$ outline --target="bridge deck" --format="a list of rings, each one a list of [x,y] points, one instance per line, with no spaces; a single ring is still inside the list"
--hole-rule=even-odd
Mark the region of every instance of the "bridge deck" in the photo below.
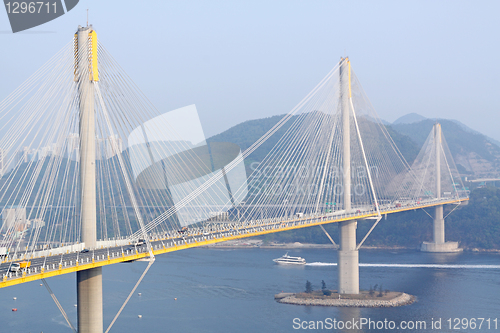
[[[233,240],[308,227],[357,219],[364,219],[377,216],[377,212],[373,210],[363,212],[359,210],[354,213],[338,215],[334,213],[318,216],[295,217],[287,220],[260,220],[243,223],[239,226],[232,225],[209,232],[192,234],[175,237],[168,237],[151,240],[154,255],[156,255]],[[0,266],[0,272],[3,278],[0,283],[0,288],[6,287],[96,267],[104,266],[123,262],[127,262],[150,257],[146,245],[139,246],[129,245],[98,249],[85,253],[77,252],[26,259],[31,261],[31,267],[23,272],[10,272],[9,268],[13,262],[20,262],[22,258],[16,260],[4,261]],[[380,206],[382,215],[446,204],[455,204],[468,200],[468,198],[452,199],[448,198],[441,200],[430,200],[426,202],[410,203],[403,203],[399,206]]]

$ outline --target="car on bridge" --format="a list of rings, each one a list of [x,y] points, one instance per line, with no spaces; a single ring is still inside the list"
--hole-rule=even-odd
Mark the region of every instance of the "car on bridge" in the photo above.
[[[138,240],[135,244],[135,246],[140,246],[144,244],[145,244],[145,240],[143,239],[138,239]]]

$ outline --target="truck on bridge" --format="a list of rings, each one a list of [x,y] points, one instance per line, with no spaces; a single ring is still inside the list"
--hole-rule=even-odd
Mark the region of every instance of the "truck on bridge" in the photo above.
[[[10,271],[15,272],[22,270],[25,270],[31,266],[31,261],[22,261],[20,262],[11,264]]]

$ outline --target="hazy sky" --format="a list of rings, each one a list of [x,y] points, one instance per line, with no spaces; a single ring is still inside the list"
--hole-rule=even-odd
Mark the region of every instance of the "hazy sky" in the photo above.
[[[58,19],[22,33],[11,34],[6,12],[0,8],[0,100],[2,100],[67,43],[71,41],[78,25],[86,24],[86,9],[90,8],[90,19],[101,41],[142,90],[161,111],[167,111],[195,103],[207,136],[215,134],[245,120],[287,113],[322,79],[345,53],[350,57],[352,66],[380,117],[391,122],[405,114],[415,112],[427,117],[452,118],[500,141],[499,119],[500,103],[500,1],[321,1],[315,0],[257,1],[110,1],[81,0],[74,9]]]

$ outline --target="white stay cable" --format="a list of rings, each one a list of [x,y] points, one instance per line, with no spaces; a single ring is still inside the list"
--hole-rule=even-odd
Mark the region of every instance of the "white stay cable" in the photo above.
[[[338,64],[298,105],[269,130],[259,139],[225,167],[226,174],[227,173],[232,170],[248,156],[265,142],[270,137],[284,125],[300,108],[310,100],[319,89],[325,85],[338,67]],[[182,208],[223,177],[222,172],[217,172],[202,185],[178,202],[175,207],[171,208],[150,222],[146,227],[147,232],[151,230],[174,214],[176,210]],[[137,232],[136,233],[131,236],[136,236]]]
[[[322,169],[322,176],[318,193],[318,196],[316,204],[315,213],[317,214],[318,212],[320,200],[322,195],[325,177],[327,173],[328,167],[329,169],[329,164],[332,147],[332,142],[334,137],[336,125],[332,126],[331,132],[328,144],[328,150],[327,155],[325,159],[325,164],[326,164]],[[323,230],[326,233],[322,226],[321,226]]]
[[[128,296],[116,315],[104,333],[108,333],[117,319],[135,291],[140,283],[155,260],[154,256],[153,255],[150,259],[150,260],[148,265]]]
[[[145,240],[147,244],[148,250],[151,258],[154,258],[153,250],[145,229],[145,226],[140,212],[138,206],[135,195],[132,188],[126,169],[125,165],[123,161],[121,152],[118,147],[116,140],[111,140],[113,147],[114,151],[116,151],[119,163],[130,197],[134,210],[140,225],[141,231]],[[104,102],[101,95],[98,82],[96,80],[94,83],[96,90],[108,128],[109,132],[113,134],[113,131],[107,110]]]
[[[360,250],[359,249],[367,238],[371,233],[382,218],[382,216],[381,215],[377,216],[377,217],[375,222],[367,233],[364,237],[356,247],[356,250]]]
[[[44,278],[41,279],[46,288],[56,304],[59,309],[61,313],[72,330],[76,333],[77,333],[77,331],[70,321],[66,313],[57,299],[55,295]]]
[[[352,109],[353,115],[353,116],[357,132],[358,138],[360,142],[360,145],[362,153],[364,158],[365,166],[366,167],[370,185],[373,195],[375,203],[378,216],[379,217],[381,218],[378,202],[375,190],[373,183],[371,174],[366,156],[362,139],[361,137],[359,128],[355,111],[352,100],[352,96],[349,98]]]
[[[349,98],[352,109],[353,116],[358,137],[360,144],[361,150],[364,158],[365,166],[366,167],[370,185],[374,198],[376,209],[378,214],[377,219],[370,229],[361,241],[356,247],[356,250],[358,250],[382,218],[375,191],[372,179],[371,174],[365,152],[362,139],[360,133],[356,115],[352,100],[352,96]]]
[[[443,220],[447,218],[452,212],[453,214],[453,211],[457,209],[461,204],[461,201],[459,201],[457,205],[456,203],[456,205],[443,219]]]
[[[322,230],[326,235],[335,247],[339,247],[338,246],[326,230],[322,224],[318,225],[320,226]]]
[[[453,178],[452,172],[450,166],[446,157],[446,153],[442,144],[440,145],[441,149],[442,155],[446,164],[452,186],[455,192],[456,198],[459,199],[459,196],[458,191],[455,185],[455,182]]]

